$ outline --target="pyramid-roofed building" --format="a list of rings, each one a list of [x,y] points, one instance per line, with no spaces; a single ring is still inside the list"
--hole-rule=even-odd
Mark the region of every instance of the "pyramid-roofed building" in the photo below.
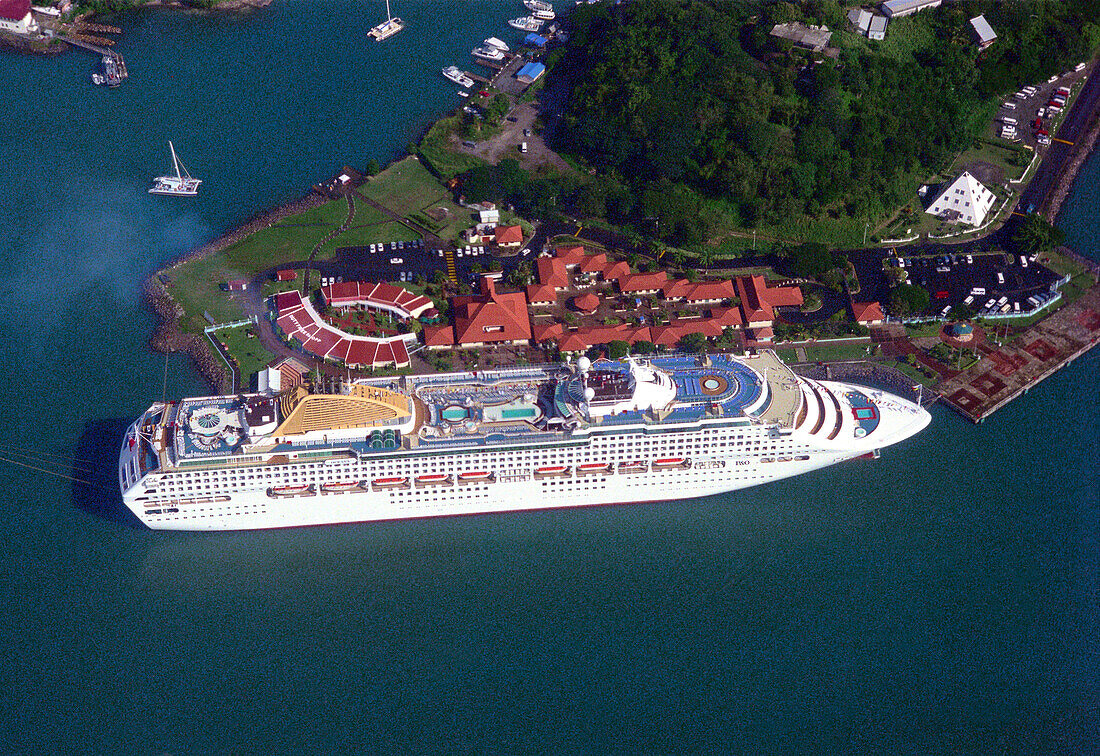
[[[995,200],[994,194],[968,172],[964,171],[937,197],[927,209],[926,212],[953,223],[961,222],[976,227],[982,225]]]

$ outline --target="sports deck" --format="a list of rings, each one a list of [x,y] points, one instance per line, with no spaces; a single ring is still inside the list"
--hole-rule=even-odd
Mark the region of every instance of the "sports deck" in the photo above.
[[[971,368],[938,384],[935,389],[951,406],[973,422],[979,423],[1012,400],[1059,369],[1087,352],[1100,342],[1100,285],[1095,285],[1079,299],[1030,327],[1011,344],[985,350],[982,359]]]

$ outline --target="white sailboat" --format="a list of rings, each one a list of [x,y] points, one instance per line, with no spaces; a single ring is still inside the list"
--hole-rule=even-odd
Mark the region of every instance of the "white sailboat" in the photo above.
[[[382,41],[394,35],[405,27],[405,22],[399,18],[393,17],[390,8],[389,0],[386,0],[386,12],[387,16],[386,20],[372,28],[368,35],[377,41]]]
[[[175,175],[159,176],[154,179],[154,186],[148,190],[148,193],[184,196],[193,196],[197,194],[197,190],[202,181],[191,176],[176,155],[173,144],[169,140],[169,145],[175,171]]]

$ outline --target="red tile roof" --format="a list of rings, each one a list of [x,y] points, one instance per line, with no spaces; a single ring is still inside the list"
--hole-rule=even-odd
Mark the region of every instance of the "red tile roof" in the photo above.
[[[880,321],[884,320],[884,315],[880,303],[876,301],[872,302],[852,302],[852,308],[855,321],[862,323]]]
[[[599,254],[583,256],[579,264],[579,268],[582,272],[589,273],[602,273],[608,266],[608,261],[605,254],[599,252]]]
[[[300,342],[304,351],[322,358],[339,360],[350,366],[364,366],[379,367],[390,364],[402,367],[410,365],[409,356],[402,337],[373,338],[353,336],[325,323],[298,290],[278,294],[274,298],[277,315],[276,324],[286,335]]]
[[[14,21],[20,21],[30,12],[31,8],[30,0],[0,0],[0,18],[8,19]]]
[[[453,307],[456,342],[462,344],[530,340],[531,329],[524,292],[498,293],[495,289],[495,283],[491,278],[483,277],[481,283],[483,294],[478,296],[458,297],[453,298]]]
[[[569,276],[564,261],[558,258],[545,257],[541,257],[535,262],[539,280],[544,285],[551,286],[557,289],[563,289],[569,287]]]
[[[555,303],[557,299],[557,292],[553,286],[538,284],[534,284],[526,286],[526,293],[528,302],[532,304],[541,303]]]
[[[517,224],[512,226],[497,226],[495,230],[495,236],[497,244],[501,245],[508,244],[520,244],[523,240],[523,234],[522,227]]]
[[[284,281],[295,280],[297,277],[297,271],[288,269],[286,269],[277,271],[277,281]]]
[[[716,301],[735,297],[736,291],[733,282],[728,280],[698,282],[690,285],[686,297],[688,301],[704,302],[709,301]]]
[[[647,273],[628,275],[619,279],[619,287],[622,292],[627,293],[661,290],[667,281],[667,274],[663,271],[659,271],[655,273]]]
[[[564,333],[564,325],[558,322],[550,322],[552,323],[537,324],[533,326],[533,340],[538,343],[549,340],[557,340],[563,337]]]
[[[580,245],[572,245],[570,246],[559,247],[555,249],[555,257],[561,260],[566,266],[572,266],[580,264],[586,256],[584,247]]]
[[[386,283],[378,283],[362,281],[351,281],[338,283],[322,287],[320,292],[329,306],[342,307],[363,305],[391,309],[404,318],[418,317],[433,308],[433,302],[429,298],[414,294],[403,288]]]
[[[723,327],[739,327],[744,324],[739,310],[735,307],[718,307],[710,309],[710,317],[712,321]]]
[[[741,300],[741,307],[746,325],[752,326],[755,322],[764,326],[774,320],[774,307],[802,305],[803,301],[801,290],[797,286],[768,288],[762,275],[739,277],[736,281],[736,291]]]
[[[574,298],[573,302],[575,307],[582,312],[594,312],[598,307],[600,303],[600,299],[596,294],[589,292],[580,295]]]
[[[454,328],[450,325],[425,325],[422,330],[425,345],[430,346],[451,346],[455,344]]]
[[[609,264],[603,271],[603,276],[605,280],[619,280],[631,274],[629,265],[624,261],[620,261]]]

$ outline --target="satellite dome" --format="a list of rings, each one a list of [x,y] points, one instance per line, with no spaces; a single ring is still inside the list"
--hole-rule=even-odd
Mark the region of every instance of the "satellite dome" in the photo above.
[[[584,392],[585,400],[589,402],[595,398],[595,391],[592,387],[587,387]]]
[[[585,373],[589,371],[591,367],[591,361],[587,356],[583,356],[578,359],[577,364],[578,370],[583,373]]]

